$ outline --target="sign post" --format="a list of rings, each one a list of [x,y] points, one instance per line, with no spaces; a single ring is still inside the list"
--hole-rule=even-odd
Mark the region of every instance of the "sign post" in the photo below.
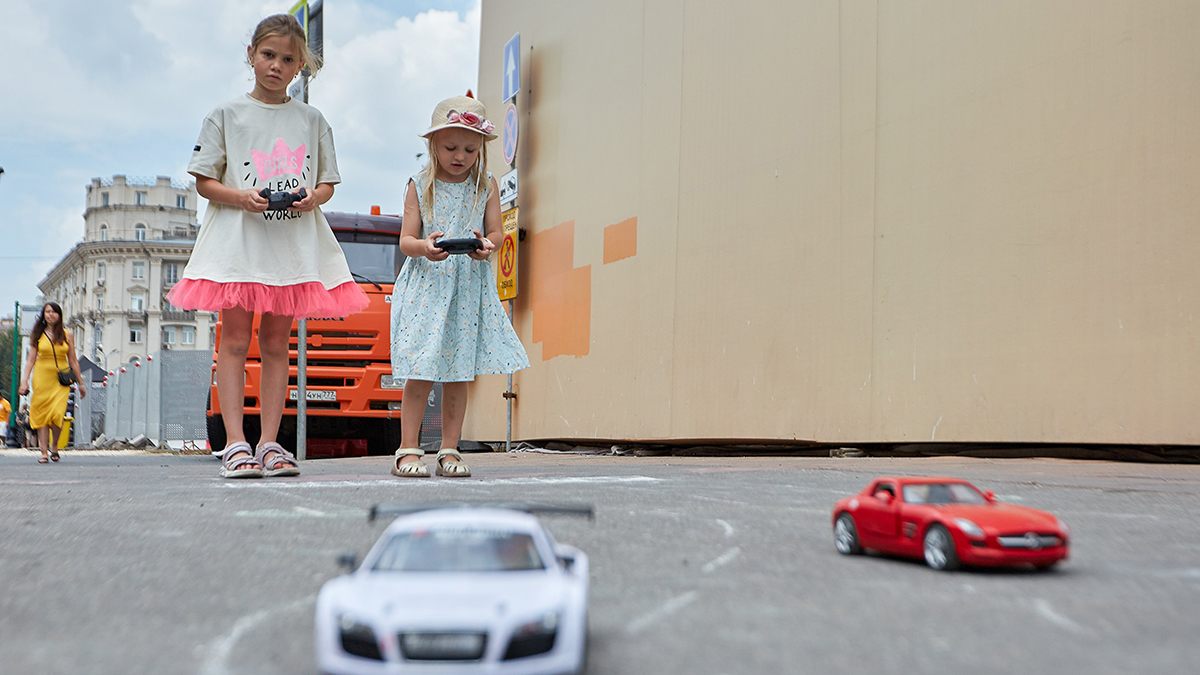
[[[502,141],[504,162],[512,168],[501,179],[500,199],[502,206],[510,203],[514,206],[502,213],[503,240],[499,248],[497,272],[497,286],[500,299],[506,302],[506,309],[511,324],[513,311],[513,300],[517,294],[517,269],[519,236],[518,209],[516,205],[518,183],[517,156],[519,121],[517,98],[520,88],[520,34],[516,33],[505,45],[503,61],[503,102],[512,102],[506,108]],[[504,394],[507,404],[506,452],[511,452],[513,400],[517,397],[513,391],[513,377],[510,373],[507,378],[507,389]]]

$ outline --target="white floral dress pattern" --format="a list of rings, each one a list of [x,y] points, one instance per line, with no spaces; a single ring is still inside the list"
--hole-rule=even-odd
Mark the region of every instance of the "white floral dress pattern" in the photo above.
[[[494,273],[490,260],[476,261],[465,255],[453,255],[437,263],[422,257],[407,259],[395,282],[391,313],[391,356],[393,377],[440,382],[472,381],[477,375],[511,373],[529,366],[528,357],[508,318],[498,297]],[[442,231],[445,238],[474,237],[472,230],[482,230],[486,193],[476,201],[475,184],[469,180],[462,183],[437,182],[431,221],[423,224],[422,237],[428,232]],[[426,213],[423,174],[413,177],[422,213]]]

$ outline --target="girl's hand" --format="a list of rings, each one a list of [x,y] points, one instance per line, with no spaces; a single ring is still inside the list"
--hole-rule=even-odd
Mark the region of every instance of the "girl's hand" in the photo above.
[[[269,201],[257,192],[251,189],[237,191],[234,205],[248,212],[255,213],[262,213],[266,211],[269,205]]]
[[[22,383],[18,390],[19,395],[23,396],[29,393],[29,385],[26,383]]]
[[[77,390],[81,398],[86,398],[87,394],[87,392],[86,388],[81,386],[77,386]]]
[[[436,247],[436,240],[442,237],[444,233],[439,231],[431,234],[423,240],[426,250],[423,254],[426,258],[432,261],[441,261],[446,259],[451,254],[441,249]]]
[[[492,252],[496,247],[488,238],[484,237],[482,232],[478,230],[473,230],[475,237],[483,242],[483,249],[476,251],[466,254],[471,258],[480,261],[487,260]]]
[[[308,212],[313,210],[319,205],[316,197],[315,190],[309,189],[305,189],[305,196],[302,200],[293,203],[287,210],[297,212]]]

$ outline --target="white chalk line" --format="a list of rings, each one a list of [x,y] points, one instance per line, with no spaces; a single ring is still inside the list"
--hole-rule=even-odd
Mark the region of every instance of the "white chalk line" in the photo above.
[[[424,487],[445,487],[447,483],[441,480],[424,480],[385,478],[374,480],[269,482],[224,482],[214,484],[221,489],[321,489],[345,487],[369,487],[392,486],[408,489]],[[570,484],[623,484],[660,482],[664,479],[645,476],[592,476],[588,477],[526,477],[488,480],[454,479],[455,483],[474,485],[515,484],[532,484],[547,485]]]
[[[1077,635],[1086,635],[1090,633],[1090,629],[1059,613],[1052,608],[1047,600],[1038,598],[1035,602],[1035,609],[1041,616],[1053,624],[1068,631]]]
[[[669,600],[650,612],[635,619],[626,626],[626,633],[635,634],[680,610],[698,599],[699,593],[693,590]]]
[[[292,603],[274,608],[256,611],[237,620],[228,634],[215,640],[209,650],[209,654],[198,672],[202,675],[225,675],[230,672],[227,667],[227,662],[232,651],[243,636],[258,625],[275,614],[288,612],[315,603],[317,595],[313,594]]]
[[[722,554],[713,560],[707,563],[701,568],[704,573],[709,573],[731,562],[741,555],[742,549],[739,547],[733,547]]]
[[[715,522],[719,524],[724,530],[724,536],[727,538],[732,537],[735,531],[733,527],[726,521],[721,519],[716,519]]]

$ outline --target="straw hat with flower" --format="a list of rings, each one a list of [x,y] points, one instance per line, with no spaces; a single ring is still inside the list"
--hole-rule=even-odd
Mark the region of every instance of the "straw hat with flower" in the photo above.
[[[431,119],[431,127],[420,135],[425,138],[429,138],[437,131],[448,128],[461,128],[481,134],[488,141],[498,138],[494,132],[494,125],[486,119],[486,108],[482,103],[470,97],[464,96],[448,98],[436,106]]]

